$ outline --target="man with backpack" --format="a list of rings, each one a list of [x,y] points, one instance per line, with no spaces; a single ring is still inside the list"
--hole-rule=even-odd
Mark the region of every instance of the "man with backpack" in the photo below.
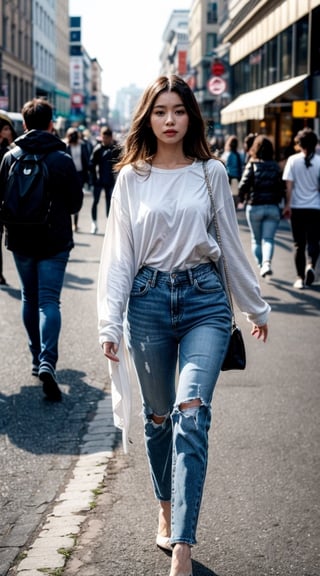
[[[60,297],[66,267],[71,249],[74,247],[72,228],[71,215],[79,212],[83,201],[83,193],[72,158],[66,152],[66,146],[61,139],[53,134],[52,107],[46,100],[35,98],[25,104],[22,111],[26,132],[15,140],[16,146],[4,155],[0,168],[0,221],[4,223],[6,235],[5,242],[8,249],[12,252],[21,284],[22,300],[22,317],[27,334],[29,347],[32,357],[32,375],[39,377],[46,398],[51,401],[61,401],[61,393],[56,380],[55,370],[58,357],[58,340],[61,326]]]

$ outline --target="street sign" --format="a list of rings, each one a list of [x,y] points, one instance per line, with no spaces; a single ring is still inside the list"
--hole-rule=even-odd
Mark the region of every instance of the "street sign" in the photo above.
[[[214,95],[220,95],[226,91],[227,85],[225,80],[218,76],[214,76],[209,79],[207,86],[209,92]]]
[[[308,100],[310,101],[293,101],[292,106],[292,116],[295,118],[315,118],[317,115],[317,101],[312,101]]]
[[[214,60],[213,65],[212,63],[211,71],[214,77],[215,76],[222,76],[225,72],[225,68],[224,64],[220,61],[218,60]]]

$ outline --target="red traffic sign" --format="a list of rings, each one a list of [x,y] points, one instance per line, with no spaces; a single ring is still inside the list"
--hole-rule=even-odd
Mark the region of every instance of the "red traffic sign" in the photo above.
[[[219,95],[226,91],[227,85],[225,80],[218,76],[214,76],[208,80],[207,87],[209,92],[214,95]]]
[[[211,71],[214,77],[215,76],[222,76],[225,72],[225,68],[224,64],[220,61],[218,60],[214,60],[213,65],[212,63]]]

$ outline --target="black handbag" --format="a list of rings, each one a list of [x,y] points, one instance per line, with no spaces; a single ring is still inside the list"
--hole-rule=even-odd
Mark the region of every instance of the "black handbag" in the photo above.
[[[222,371],[233,370],[233,369],[244,370],[246,366],[246,354],[244,342],[241,330],[236,324],[233,324],[232,331],[228,348],[226,355],[221,368]]]
[[[214,228],[214,232],[221,251],[222,270],[222,274],[226,291],[229,301],[232,314],[232,325],[230,341],[221,369],[223,371],[238,369],[239,370],[244,370],[246,366],[246,353],[245,346],[241,330],[236,324],[232,299],[228,276],[228,271],[222,247],[220,232],[217,220],[214,200],[211,186],[208,175],[206,162],[203,162],[203,168],[207,187],[213,211],[213,215],[212,224]]]

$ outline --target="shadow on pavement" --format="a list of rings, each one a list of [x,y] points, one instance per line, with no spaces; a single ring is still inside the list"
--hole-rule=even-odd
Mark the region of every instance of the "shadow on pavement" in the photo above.
[[[8,283],[7,285],[3,286],[1,286],[1,292],[5,292],[6,293],[11,297],[15,299],[20,301],[21,299],[21,293],[20,289],[11,287]]]
[[[193,576],[220,576],[215,572],[213,572],[213,571],[202,564],[192,559]]]
[[[272,312],[278,312],[286,314],[309,316],[319,316],[320,312],[319,301],[320,285],[318,284],[314,286],[307,287],[301,291],[294,288],[291,283],[277,278],[277,279],[269,281],[271,282],[277,290],[282,291],[294,298],[293,302],[289,302],[273,296],[268,295],[268,301],[272,308]]]
[[[107,396],[105,392],[87,384],[84,380],[86,373],[74,370],[63,370],[57,372],[57,378],[63,394],[63,400],[59,403],[48,402],[43,395],[41,383],[37,378],[33,378],[34,384],[21,385],[20,392],[9,396],[0,393],[0,434],[6,434],[11,443],[24,450],[34,454],[78,454],[82,436],[86,430],[88,421],[94,416],[98,402]]]

